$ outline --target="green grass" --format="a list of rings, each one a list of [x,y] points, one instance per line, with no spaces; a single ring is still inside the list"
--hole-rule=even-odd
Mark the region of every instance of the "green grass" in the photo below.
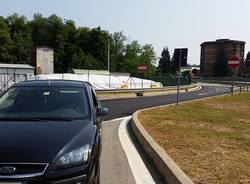
[[[151,135],[196,183],[250,183],[250,97],[250,93],[243,93],[232,96],[224,96],[183,104],[177,108],[176,106],[172,106],[146,111],[139,114],[139,118],[145,128]]]

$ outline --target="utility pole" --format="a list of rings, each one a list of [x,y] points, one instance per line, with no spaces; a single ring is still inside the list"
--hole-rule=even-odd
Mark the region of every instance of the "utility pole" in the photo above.
[[[232,80],[231,93],[232,97],[234,94],[234,70],[232,73]]]
[[[110,71],[110,44],[108,39],[108,71]]]
[[[110,74],[111,76],[110,71],[110,44],[108,39],[108,65],[109,79],[109,90],[111,86],[110,82],[111,84],[111,78]]]
[[[178,80],[178,84],[177,97],[177,106],[179,106],[179,99],[180,89],[181,75],[181,63],[182,53],[182,49],[180,49],[179,64]]]
[[[237,56],[231,56],[228,61],[228,65],[232,70],[232,81],[231,94],[233,97],[234,93],[234,75],[235,75],[237,70],[236,69],[240,64],[240,58]]]

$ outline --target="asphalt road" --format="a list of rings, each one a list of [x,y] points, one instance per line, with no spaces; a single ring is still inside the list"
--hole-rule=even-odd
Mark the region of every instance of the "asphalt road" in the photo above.
[[[135,155],[131,156],[127,151],[131,152],[131,148],[122,146],[121,139],[120,135],[121,129],[122,120],[112,120],[110,119],[118,118],[126,116],[131,115],[137,110],[155,106],[170,104],[176,102],[176,95],[168,95],[164,96],[145,97],[126,99],[112,100],[108,100],[102,101],[102,105],[109,108],[111,114],[105,119],[110,120],[104,122],[102,131],[103,135],[103,148],[101,160],[101,184],[136,184],[136,179],[138,180],[138,175],[136,178],[132,168],[136,168],[137,165],[140,165],[140,159],[145,165],[147,170],[145,173],[145,178],[148,177],[147,171],[152,179],[146,180],[142,182],[138,182],[137,183],[151,183],[149,184],[158,183],[164,183],[160,177],[151,164],[149,158],[148,160],[143,151],[138,144],[131,133],[128,133],[129,140],[134,147],[132,151],[137,152]],[[222,94],[229,93],[231,88],[226,86],[203,84],[201,90],[196,92],[190,93],[184,93],[180,95],[180,101],[184,101]],[[126,132],[129,132],[129,127],[126,127],[125,133]],[[135,158],[137,153],[141,159]],[[140,172],[143,174],[144,170]],[[122,139],[126,139],[123,136]]]
[[[102,102],[102,106],[109,108],[110,114],[104,118],[106,119],[104,120],[109,120],[126,116],[132,115],[135,111],[146,108],[158,106],[162,105],[171,104],[176,102],[176,95],[165,95],[163,96],[141,97],[137,98],[125,99],[107,100],[103,100]],[[229,93],[230,91],[230,87],[217,85],[206,84],[202,84],[202,89],[199,91],[194,92],[190,93],[184,93],[180,94],[180,101],[187,101],[189,100],[202,98],[222,94]]]

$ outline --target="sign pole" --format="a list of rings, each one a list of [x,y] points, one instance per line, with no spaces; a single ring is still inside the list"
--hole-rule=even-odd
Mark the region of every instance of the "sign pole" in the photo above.
[[[143,79],[141,79],[141,87],[143,90]]]
[[[234,73],[232,77],[232,81],[231,94],[233,97],[234,93]]]
[[[228,67],[232,69],[232,81],[231,94],[233,97],[234,93],[234,76],[237,72],[236,68],[240,65],[240,58],[237,56],[231,56],[228,61]]]
[[[141,87],[143,90],[143,80],[145,72],[147,69],[147,65],[143,64],[139,64],[138,67],[138,71],[141,75]]]
[[[177,98],[177,106],[179,106],[179,99],[180,89],[181,75],[181,59],[182,51],[180,48],[180,52],[179,67],[178,79],[178,83]]]
[[[232,77],[232,81],[231,94],[233,97],[234,93],[234,69],[233,72]]]

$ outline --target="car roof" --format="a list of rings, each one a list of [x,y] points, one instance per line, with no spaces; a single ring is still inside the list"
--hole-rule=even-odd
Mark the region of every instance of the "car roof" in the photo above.
[[[14,86],[21,87],[73,87],[82,88],[87,86],[85,85],[90,85],[87,83],[82,81],[66,80],[29,80],[31,81],[26,81],[20,82],[14,85]]]

